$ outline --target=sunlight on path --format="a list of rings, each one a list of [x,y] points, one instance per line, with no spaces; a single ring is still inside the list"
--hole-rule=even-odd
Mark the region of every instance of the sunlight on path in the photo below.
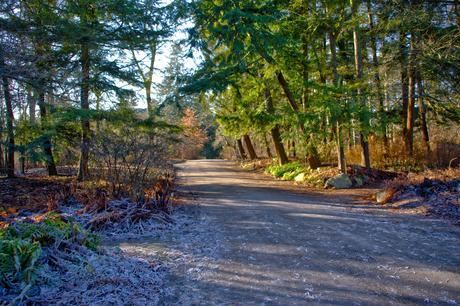
[[[311,196],[307,194],[295,194],[267,184],[259,175],[240,171],[230,162],[214,160],[210,161],[189,161],[178,166],[183,190],[197,198],[199,205],[190,209],[195,215],[196,222],[189,225],[184,234],[180,232],[185,228],[179,228],[164,245],[165,260],[171,262],[172,272],[168,294],[163,300],[165,304],[205,305],[214,304],[253,304],[286,305],[314,303],[334,305],[383,305],[458,304],[460,300],[460,240],[459,229],[440,221],[390,214],[372,207],[354,206],[351,210],[346,198],[325,198]],[[150,248],[156,248],[158,244],[152,244]]]

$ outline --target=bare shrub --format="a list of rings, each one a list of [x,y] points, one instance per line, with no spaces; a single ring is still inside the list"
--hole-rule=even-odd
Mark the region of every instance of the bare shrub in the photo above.
[[[162,144],[164,142],[156,141],[155,136],[150,135],[137,129],[129,128],[115,129],[105,128],[98,133],[93,144],[92,156],[91,161],[94,168],[93,172],[96,179],[105,182],[113,196],[118,197],[130,197],[136,200],[143,198],[146,189],[152,187],[158,179],[167,173],[172,171],[172,167],[166,162],[166,145]]]

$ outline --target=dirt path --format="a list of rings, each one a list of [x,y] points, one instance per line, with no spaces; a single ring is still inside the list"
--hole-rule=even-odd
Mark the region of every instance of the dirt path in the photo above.
[[[170,283],[172,299],[165,300],[164,304],[175,304],[212,305],[217,304],[246,305],[261,304],[274,305],[313,304],[344,305],[413,305],[428,304],[457,305],[460,301],[460,232],[458,228],[440,221],[393,214],[376,208],[355,204],[343,196],[319,196],[306,193],[302,194],[287,191],[260,175],[239,170],[230,162],[216,160],[212,161],[191,161],[178,165],[182,189],[199,198],[201,222],[206,222],[206,227],[185,232],[188,236],[186,246],[179,244],[168,246],[194,257],[176,269]]]

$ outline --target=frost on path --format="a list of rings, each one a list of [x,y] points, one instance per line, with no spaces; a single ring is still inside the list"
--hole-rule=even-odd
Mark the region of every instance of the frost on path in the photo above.
[[[183,279],[184,283],[199,279],[203,265],[214,255],[216,248],[207,242],[216,240],[204,238],[209,230],[206,220],[200,216],[198,207],[193,205],[176,208],[168,218],[166,223],[161,215],[133,224],[113,224],[109,223],[97,232],[103,239],[103,244],[97,252],[82,247],[66,254],[54,248],[45,249],[45,257],[51,259],[50,265],[40,271],[42,282],[41,286],[32,289],[28,292],[27,301],[39,305],[154,305],[178,299],[179,294],[185,294],[193,291],[182,288],[175,281],[174,288],[171,287],[171,280]],[[76,207],[63,208],[63,214],[74,217],[80,224],[86,224],[91,216],[84,214],[75,214]]]
[[[156,257],[164,269],[162,287],[160,291],[159,304],[169,304],[190,305],[201,300],[194,287],[198,281],[204,279],[218,256],[219,239],[218,234],[209,221],[208,217],[201,215],[200,205],[195,204],[177,208],[173,213],[174,224],[170,226],[165,230],[155,231],[154,235],[141,237],[115,242],[110,249],[117,250],[127,256],[141,260],[148,260]]]
[[[96,253],[88,254],[78,262],[65,262],[66,271],[55,272],[43,271],[49,279],[48,286],[40,288],[40,295],[28,301],[44,305],[139,305],[156,304],[162,289],[162,281],[166,269],[155,258],[145,259],[130,257],[120,252],[112,252],[108,251],[101,254]]]
[[[134,266],[144,278],[137,289],[134,281],[114,288],[110,284],[99,286],[108,291],[90,290],[92,300],[102,304],[110,302],[117,292],[121,295],[126,294],[132,303],[155,305],[308,305],[312,304],[343,305],[458,305],[460,298],[460,230],[441,221],[392,214],[366,205],[352,205],[347,198],[315,196],[310,194],[297,194],[269,185],[259,177],[236,170],[231,162],[219,161],[190,161],[180,165],[185,190],[199,197],[199,205],[189,204],[181,206],[172,215],[175,222],[161,225],[163,229],[144,223],[135,229],[135,239],[127,239],[134,233],[115,226],[105,234],[109,252],[140,264]],[[153,263],[155,282],[151,284],[146,283],[151,274],[147,273],[147,263]],[[68,299],[72,305],[81,302]]]
[[[165,300],[165,304],[196,305],[308,305],[312,304],[339,305],[457,305],[460,300],[460,229],[440,221],[392,214],[372,206],[353,204],[349,198],[337,196],[316,196],[311,193],[293,193],[276,186],[259,175],[241,171],[230,162],[215,160],[197,160],[178,165],[185,189],[199,197],[201,214],[206,217],[204,225],[175,238],[177,243],[166,252],[178,252],[181,263],[172,269],[174,278],[168,283],[176,299]]]

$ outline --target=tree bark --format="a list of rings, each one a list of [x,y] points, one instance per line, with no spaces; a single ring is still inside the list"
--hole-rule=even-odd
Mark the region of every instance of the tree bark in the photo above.
[[[237,144],[241,159],[243,159],[243,160],[247,158],[242,142],[240,138],[238,139],[237,140]]]
[[[405,143],[406,153],[409,157],[413,157],[413,140],[414,118],[415,97],[416,75],[416,54],[415,56],[416,41],[414,33],[411,33],[410,44],[409,66],[408,97],[407,113],[406,126],[406,132]]]
[[[421,121],[421,125],[423,141],[425,147],[427,158],[428,159],[430,155],[431,151],[430,143],[428,126],[426,116],[426,108],[425,106],[423,97],[424,97],[423,87],[423,83],[421,77],[420,72],[417,73],[418,89],[418,101],[419,113]]]
[[[284,77],[283,72],[280,71],[276,72],[277,79],[283,90],[288,100],[290,106],[294,112],[299,113],[300,111],[298,106],[291,91],[285,78]],[[316,149],[313,145],[306,159],[309,164],[310,168],[314,169],[318,168],[321,164],[321,163],[317,154]],[[300,129],[305,136],[307,136],[306,133],[305,127],[301,123],[300,128]]]
[[[299,108],[290,89],[286,80],[282,72],[278,71],[276,74],[277,79],[283,90],[288,100],[289,104],[293,111],[297,112],[298,113],[299,112]],[[303,132],[305,132],[305,128],[303,126],[299,126]]]
[[[257,156],[255,150],[251,141],[249,135],[245,134],[243,137],[243,139],[244,141],[251,160],[256,159],[257,159]]]
[[[36,122],[36,100],[34,96],[33,97],[32,88],[29,86],[28,85],[27,91],[27,95],[29,110],[29,116],[31,124]]]
[[[338,167],[342,173],[346,173],[346,161],[344,152],[344,148],[342,140],[341,129],[339,120],[337,120],[335,124],[335,129],[337,149],[338,161]],[[331,52],[331,60],[333,75],[333,82],[334,86],[338,86],[338,78],[337,65],[336,42],[336,37],[334,33],[329,33],[330,46]]]
[[[144,71],[141,65],[141,61],[137,59],[134,49],[131,49],[131,53],[137,69],[139,74],[142,78],[145,90],[147,107],[148,115],[150,119],[153,119],[155,111],[155,107],[153,103],[153,100],[151,96],[151,92],[153,79],[154,67],[156,59],[157,47],[157,41],[152,41],[149,46],[150,50],[150,59],[149,66],[147,72]]]
[[[11,96],[9,90],[9,82],[7,78],[3,76],[2,80],[6,110],[6,120],[8,140],[7,143],[7,160],[6,167],[7,177],[11,178],[15,177],[15,172],[14,174],[15,166],[15,142],[13,122],[14,122],[14,116]]]
[[[305,33],[302,36],[302,52],[303,56],[302,67],[302,76],[304,84],[302,86],[302,100],[301,98],[302,106],[302,110],[305,111],[307,107],[309,95],[309,89],[307,84],[308,84],[309,79],[308,62],[309,64],[308,55],[308,51],[309,51],[307,38]],[[307,5],[307,10],[308,8],[308,3]]]
[[[151,95],[151,91],[153,76],[155,61],[156,57],[157,47],[156,42],[154,42],[150,44],[150,48],[151,54],[149,70],[147,74],[146,82],[145,86],[146,88],[146,95],[147,105],[149,116],[152,120],[154,116],[154,111],[155,107],[154,107]]]
[[[279,163],[282,165],[286,164],[289,161],[281,139],[279,128],[280,127],[276,124],[271,130],[271,134],[272,140],[274,144],[276,153],[279,160]],[[269,89],[267,87],[264,92],[264,94],[266,102],[267,111],[270,115],[274,113],[274,107],[272,97]]]
[[[46,161],[48,173],[48,175],[53,176],[57,175],[57,171],[53,155],[51,139],[46,135],[44,135],[43,140],[42,147],[46,157]],[[39,105],[41,124],[43,125],[46,119],[47,115],[47,110],[45,100],[45,95],[43,89],[40,89],[38,93],[39,101]],[[42,132],[46,133],[46,132],[42,126]]]
[[[81,48],[81,57],[80,57],[82,77],[81,81],[81,85],[80,104],[81,110],[86,112],[89,111],[89,94],[90,62],[89,47],[87,43],[82,43]],[[80,159],[78,176],[78,180],[83,181],[88,177],[89,173],[88,165],[89,159],[90,128],[90,122],[87,116],[89,114],[84,113],[81,120],[81,126],[82,130],[81,139],[81,152]]]
[[[3,146],[0,142],[0,174],[4,174],[6,169],[5,168],[5,163]],[[3,129],[3,125],[1,123],[0,126],[0,141],[4,140],[3,139],[3,134],[1,130]],[[1,112],[0,115],[1,116],[2,116]]]
[[[342,173],[346,173],[346,161],[345,157],[344,148],[342,140],[341,130],[339,121],[337,121],[336,124],[336,131],[335,129],[336,135],[337,150],[338,158],[338,167]]]
[[[358,82],[362,82],[363,72],[363,62],[362,58],[361,37],[360,33],[359,24],[356,24],[353,30],[354,55],[355,63],[356,77]],[[360,142],[362,150],[362,162],[363,166],[367,169],[371,168],[370,160],[369,145],[366,135],[363,133],[368,133],[365,131],[363,132],[361,128],[360,135]],[[365,108],[365,102],[361,96],[361,84],[359,84],[357,93],[358,95],[358,100],[361,105]],[[357,0],[350,0],[352,8],[352,14],[356,15],[358,4]]]
[[[377,53],[377,40],[375,36],[372,32],[374,29],[374,25],[372,9],[370,0],[367,0],[368,17],[368,21],[370,32],[370,44],[372,52],[372,63],[374,70],[374,81],[377,89],[378,107],[380,125],[381,133],[382,133],[384,156],[388,156],[388,146],[389,146],[387,134],[386,118],[385,109],[384,98],[379,70],[379,61]]]
[[[273,157],[271,152],[270,145],[270,144],[265,133],[264,133],[263,137],[266,149],[267,156],[268,158],[272,158]]]
[[[400,32],[399,43],[400,41],[400,52],[399,56],[401,73],[401,86],[402,108],[401,116],[402,122],[402,134],[404,141],[406,141],[407,129],[407,120],[408,98],[408,85],[407,64],[407,60],[406,35],[404,32]]]
[[[6,163],[6,167],[7,177],[11,178],[15,177],[15,150],[14,123],[14,116],[12,104],[12,100],[11,95],[9,89],[9,81],[7,77],[3,74],[2,79],[3,92],[6,109],[6,117],[7,135],[8,137],[6,150],[7,154]],[[4,69],[6,65],[5,62],[3,51],[0,46],[0,68]]]
[[[292,141],[292,154],[293,158],[296,158],[296,146],[295,141]]]

